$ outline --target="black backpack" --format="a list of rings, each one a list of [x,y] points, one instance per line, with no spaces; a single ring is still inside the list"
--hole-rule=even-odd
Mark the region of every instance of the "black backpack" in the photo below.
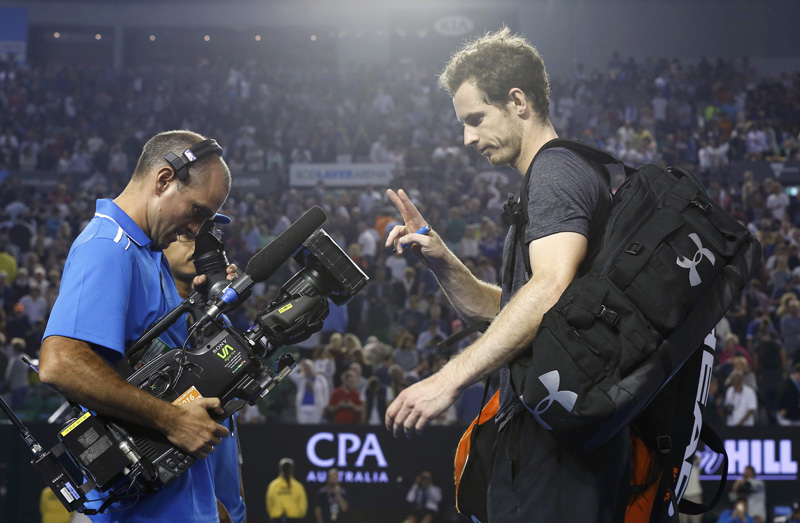
[[[668,521],[677,516],[677,503],[685,488],[695,448],[701,438],[714,452],[723,453],[722,442],[702,422],[702,409],[707,397],[713,363],[714,342],[705,339],[739,296],[760,260],[760,246],[755,237],[709,197],[701,184],[689,170],[648,164],[636,169],[623,164],[604,151],[576,141],[556,139],[546,143],[537,154],[552,147],[569,148],[594,166],[603,186],[609,186],[609,165],[622,167],[627,178],[614,194],[600,243],[553,308],[545,314],[530,351],[510,364],[513,387],[539,424],[578,452],[594,449],[630,424],[635,448],[650,458],[633,465],[640,468],[631,505],[642,504],[642,496],[649,491],[646,510],[629,509],[630,521]],[[507,204],[505,221],[515,223],[519,243],[527,221],[527,194],[531,168],[525,178],[519,202]],[[684,505],[680,507],[694,514],[710,507]],[[531,271],[527,249],[522,248],[526,268]]]

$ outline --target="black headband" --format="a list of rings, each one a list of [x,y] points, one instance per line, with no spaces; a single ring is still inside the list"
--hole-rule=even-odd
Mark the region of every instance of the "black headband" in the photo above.
[[[214,139],[207,139],[197,143],[188,149],[180,157],[172,152],[167,153],[164,158],[173,169],[177,178],[181,181],[185,181],[189,175],[188,169],[189,165],[211,154],[215,154],[222,156],[223,150]]]

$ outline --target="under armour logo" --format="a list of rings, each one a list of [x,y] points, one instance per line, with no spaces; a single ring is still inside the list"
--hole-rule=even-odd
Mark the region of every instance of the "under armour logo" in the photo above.
[[[693,287],[699,285],[702,281],[697,271],[696,267],[702,260],[705,256],[714,266],[715,262],[715,256],[709,249],[704,248],[697,234],[694,233],[689,234],[689,238],[694,242],[698,249],[691,260],[682,256],[677,258],[676,262],[678,266],[689,269],[689,275],[690,285]]]
[[[541,426],[547,430],[552,430],[552,427],[541,418],[541,415],[555,402],[561,405],[566,411],[571,412],[578,398],[578,394],[568,390],[559,391],[560,380],[560,376],[557,370],[553,370],[538,377],[548,392],[548,396],[543,399],[532,410],[523,400],[523,404],[534,416]],[[523,396],[520,396],[521,401]]]

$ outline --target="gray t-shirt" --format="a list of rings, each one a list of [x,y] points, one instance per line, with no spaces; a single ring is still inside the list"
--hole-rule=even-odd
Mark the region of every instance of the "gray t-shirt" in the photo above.
[[[503,267],[508,263],[513,248],[514,268],[511,281],[502,281],[501,307],[505,307],[509,300],[528,280],[522,249],[528,249],[531,241],[562,232],[576,232],[590,239],[589,253],[600,238],[592,229],[603,223],[611,196],[605,184],[601,184],[594,167],[575,153],[567,149],[555,147],[541,152],[533,163],[528,191],[528,219],[523,238],[525,243],[515,242],[516,226],[511,225],[504,244]],[[500,409],[496,418],[500,427],[523,407],[511,385],[509,369],[507,365],[500,372]]]

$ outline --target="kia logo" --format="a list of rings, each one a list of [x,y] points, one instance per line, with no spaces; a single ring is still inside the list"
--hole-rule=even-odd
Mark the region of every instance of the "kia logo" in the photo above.
[[[459,15],[451,15],[440,18],[434,22],[434,30],[438,33],[445,36],[453,36],[453,37],[465,35],[471,32],[474,28],[474,23],[470,18]]]

